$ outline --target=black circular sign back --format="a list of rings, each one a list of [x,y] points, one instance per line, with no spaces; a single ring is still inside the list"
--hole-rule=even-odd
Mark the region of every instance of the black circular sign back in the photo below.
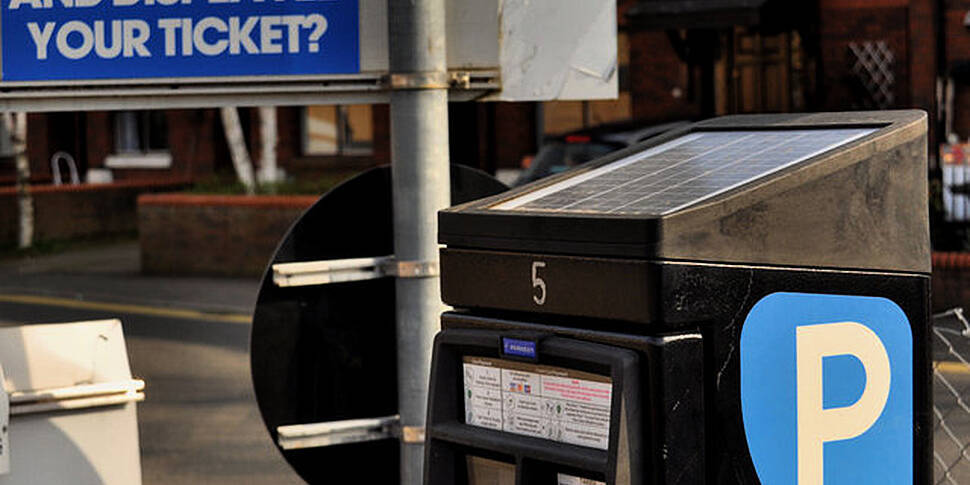
[[[251,371],[259,409],[275,444],[277,426],[394,415],[397,411],[395,320],[395,281],[391,278],[313,286],[280,288],[275,285],[268,267],[256,302],[251,337]],[[293,225],[278,248],[269,266],[276,263],[393,255],[391,174],[389,166],[366,171],[325,194]],[[285,458],[303,479],[312,484],[395,484],[399,482],[399,445],[395,439],[298,450],[280,450]],[[507,188],[488,174],[455,164],[451,168],[452,203],[456,204],[502,192]]]

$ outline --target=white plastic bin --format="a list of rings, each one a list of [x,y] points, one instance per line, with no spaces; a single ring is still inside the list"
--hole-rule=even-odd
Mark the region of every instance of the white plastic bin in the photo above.
[[[121,324],[117,319],[85,322],[0,327],[0,361],[5,375],[4,386],[10,401],[9,435],[3,445],[3,453],[9,453],[10,472],[0,475],[0,485],[64,484],[77,485],[138,485],[141,479],[136,403],[144,399],[143,381],[132,379]]]

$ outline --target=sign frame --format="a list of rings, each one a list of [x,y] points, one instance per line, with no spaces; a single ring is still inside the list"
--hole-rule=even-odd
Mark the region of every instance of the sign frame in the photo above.
[[[611,99],[617,97],[618,83],[615,1],[603,0],[536,0],[528,9],[506,5],[506,0],[446,0],[447,62],[450,101],[535,101],[577,99]],[[86,80],[0,81],[0,110],[37,112],[139,109],[161,109],[280,105],[388,104],[392,87],[388,58],[387,6],[384,0],[359,0],[359,73],[351,74],[231,76]]]

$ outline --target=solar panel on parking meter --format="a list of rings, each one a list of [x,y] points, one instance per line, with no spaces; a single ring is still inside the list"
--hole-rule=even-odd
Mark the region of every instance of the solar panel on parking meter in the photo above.
[[[694,204],[785,168],[873,132],[875,128],[787,130],[774,132],[733,130],[693,133],[568,179],[493,206],[493,210],[612,214],[666,214]]]
[[[926,484],[932,479],[928,337],[929,255],[925,114],[917,111],[892,112],[733,116],[693,124],[561,175],[439,212],[443,300],[457,309],[443,316],[432,369],[426,465],[429,484],[471,484],[490,473],[504,483],[684,484]]]
[[[397,483],[399,441],[390,439],[355,442],[319,447],[312,431],[290,441],[280,440],[280,427],[390,416],[397,414],[397,370],[395,328],[395,284],[393,278],[364,277],[351,267],[361,260],[393,254],[390,167],[367,171],[331,190],[302,215],[281,242],[262,281],[253,319],[251,342],[251,366],[254,388],[264,423],[286,459],[308,483]],[[458,165],[452,167],[452,200],[457,203],[503,191],[505,186],[482,172]],[[294,280],[282,284],[274,279],[274,270],[287,264],[316,261],[347,263],[343,269],[328,273],[329,285],[317,280],[304,285]],[[326,438],[337,444],[346,437],[331,433]],[[392,426],[387,420],[375,430]]]

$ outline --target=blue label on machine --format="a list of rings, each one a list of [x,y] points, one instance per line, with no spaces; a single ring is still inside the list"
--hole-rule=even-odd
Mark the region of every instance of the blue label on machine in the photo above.
[[[502,337],[503,348],[503,352],[505,355],[535,359],[537,358],[536,342],[532,341],[512,338],[508,338]]]
[[[912,484],[914,460],[913,427],[913,345],[910,324],[902,309],[886,298],[777,292],[764,298],[753,307],[742,326],[740,348],[742,417],[749,450],[762,485],[817,485]]]
[[[355,73],[359,71],[359,25],[358,0],[0,0],[2,40],[2,80],[9,81],[77,80],[149,78],[208,77]]]

